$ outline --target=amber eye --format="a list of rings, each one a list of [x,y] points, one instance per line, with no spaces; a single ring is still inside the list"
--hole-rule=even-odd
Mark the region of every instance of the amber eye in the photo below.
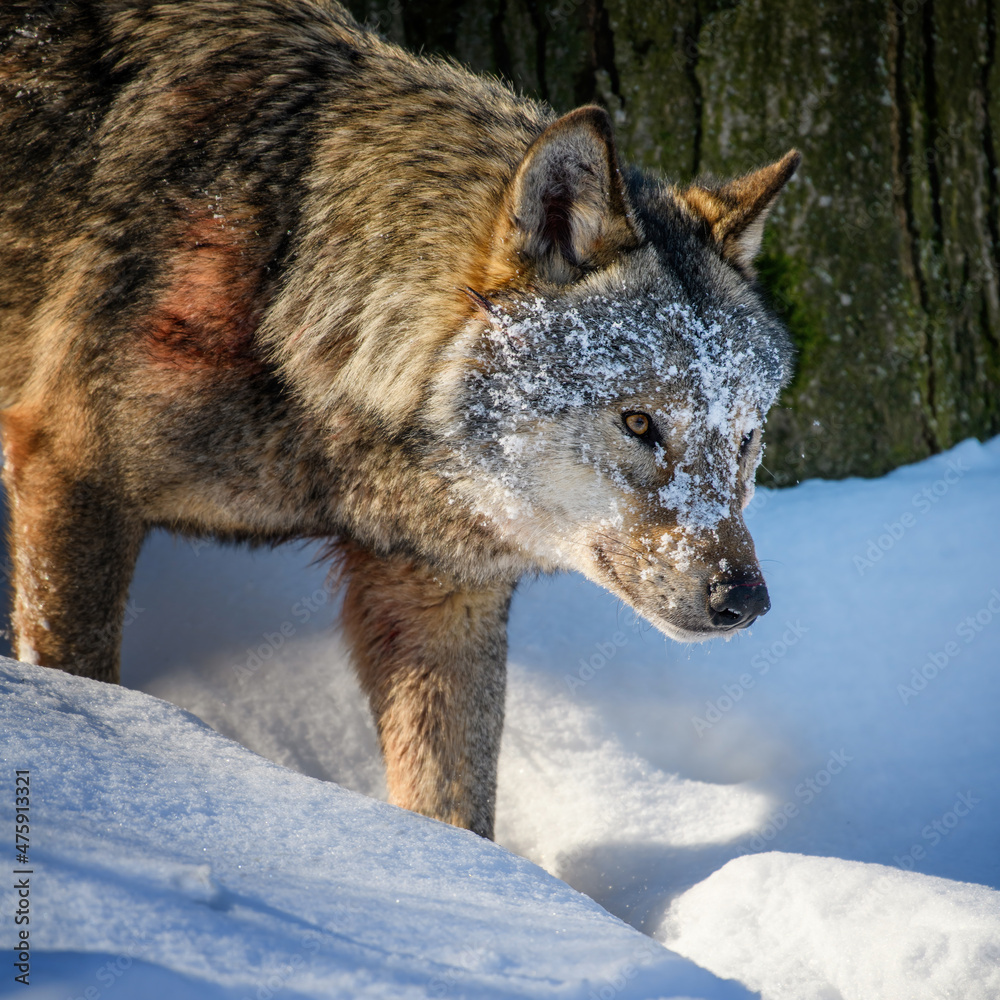
[[[650,418],[647,414],[639,412],[631,412],[623,415],[624,422],[628,430],[637,437],[644,438],[648,436],[652,427],[652,422]]]
[[[641,436],[647,433],[649,428],[649,420],[646,415],[639,413],[628,414],[625,420],[627,426],[636,436]]]

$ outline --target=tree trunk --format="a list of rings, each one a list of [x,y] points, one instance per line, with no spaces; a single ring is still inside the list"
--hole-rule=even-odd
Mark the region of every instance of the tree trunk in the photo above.
[[[761,280],[790,327],[799,349],[798,375],[769,420],[765,484],[788,484],[809,476],[878,475],[970,437],[1000,433],[1000,224],[997,164],[999,78],[995,0],[873,2],[816,0],[651,3],[647,0],[458,0],[448,2],[351,2],[355,15],[411,49],[452,55],[476,70],[497,73],[561,111],[595,100],[611,110],[625,157],[683,183],[699,174],[734,175],[775,159],[794,145],[805,154],[799,176],[782,196],[761,257]]]

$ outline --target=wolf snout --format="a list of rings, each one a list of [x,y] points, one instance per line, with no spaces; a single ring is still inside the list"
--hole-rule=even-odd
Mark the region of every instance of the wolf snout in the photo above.
[[[738,629],[747,627],[758,617],[767,613],[770,608],[770,600],[765,582],[759,577],[755,579],[718,581],[709,585],[708,598],[709,617],[715,627],[725,629]]]

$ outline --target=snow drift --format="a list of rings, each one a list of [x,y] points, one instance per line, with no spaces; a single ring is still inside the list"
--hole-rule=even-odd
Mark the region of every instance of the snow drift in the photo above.
[[[529,863],[476,836],[279,767],[225,739],[182,710],[144,694],[5,660],[0,662],[5,802],[12,802],[14,769],[30,769],[30,910],[31,996],[176,998],[269,997],[586,997],[749,996],[736,984],[724,984],[607,914],[598,905]],[[16,995],[6,962],[2,995]]]

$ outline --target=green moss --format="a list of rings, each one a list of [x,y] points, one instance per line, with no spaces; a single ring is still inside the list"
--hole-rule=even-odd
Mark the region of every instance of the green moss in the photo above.
[[[819,314],[812,299],[802,290],[809,271],[804,261],[786,254],[777,247],[769,229],[765,234],[761,253],[755,262],[759,281],[772,307],[788,328],[798,353],[796,373],[789,389],[793,389],[803,372],[811,369],[818,348],[825,340],[825,334]]]

